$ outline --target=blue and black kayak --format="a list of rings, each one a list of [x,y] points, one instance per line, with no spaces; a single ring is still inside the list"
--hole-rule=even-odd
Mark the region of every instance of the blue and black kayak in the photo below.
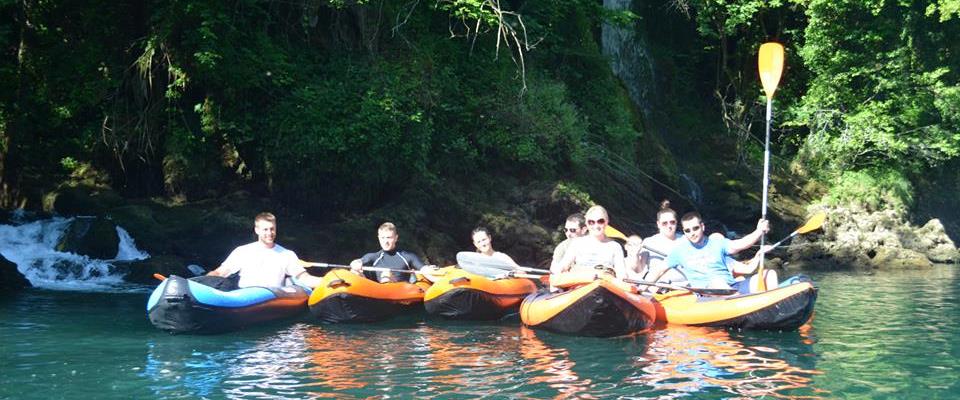
[[[302,287],[294,285],[274,288],[258,287],[250,287],[227,291],[220,290],[191,279],[171,275],[154,290],[149,299],[146,307],[149,319],[153,325],[160,329],[173,333],[196,333],[203,334],[220,333],[240,329],[269,321],[293,317],[305,313],[310,292]]]

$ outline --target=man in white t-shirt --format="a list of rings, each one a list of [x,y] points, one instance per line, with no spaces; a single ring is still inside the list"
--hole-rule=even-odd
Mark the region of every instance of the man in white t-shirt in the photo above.
[[[283,287],[287,276],[294,278],[301,283],[312,288],[320,285],[321,279],[307,273],[295,253],[275,243],[276,235],[276,218],[273,214],[265,212],[258,214],[255,218],[254,231],[259,241],[237,247],[218,268],[208,273],[208,276],[227,277],[238,272],[240,276],[238,287],[242,288],[254,286],[267,287]]]

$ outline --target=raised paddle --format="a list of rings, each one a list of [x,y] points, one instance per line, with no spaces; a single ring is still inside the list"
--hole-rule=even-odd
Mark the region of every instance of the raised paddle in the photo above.
[[[825,212],[819,212],[807,220],[802,226],[798,228],[785,238],[775,243],[768,250],[767,248],[766,253],[775,248],[787,240],[792,238],[800,234],[804,234],[819,229],[824,223],[826,216]]]
[[[772,99],[781,77],[784,63],[784,48],[780,43],[768,42],[760,46],[758,60],[758,68],[760,77],[766,96],[766,129],[764,159],[762,209],[761,218],[766,219],[768,195],[770,152],[769,148],[772,116]],[[766,290],[766,284],[763,278],[763,256],[762,253],[758,273],[760,277],[759,288],[762,292]],[[765,242],[765,233],[761,237],[761,249]]]

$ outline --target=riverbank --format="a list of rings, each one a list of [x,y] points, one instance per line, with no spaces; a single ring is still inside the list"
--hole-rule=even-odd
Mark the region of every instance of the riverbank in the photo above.
[[[458,251],[472,249],[468,234],[475,226],[486,226],[492,231],[496,248],[509,254],[524,265],[541,266],[549,260],[554,245],[563,239],[560,229],[566,216],[590,206],[590,196],[563,183],[549,184],[542,182],[482,192],[471,186],[447,186],[444,192],[410,189],[399,201],[363,214],[346,215],[335,221],[315,221],[288,208],[278,208],[268,197],[259,197],[245,191],[236,191],[218,199],[179,203],[166,199],[124,199],[105,186],[66,185],[45,197],[46,213],[94,216],[77,221],[84,226],[70,228],[59,245],[59,249],[102,259],[112,258],[101,249],[117,247],[117,234],[108,234],[120,225],[136,240],[137,246],[152,256],[144,260],[120,263],[128,271],[126,279],[132,282],[153,283],[153,273],[187,275],[186,265],[197,264],[209,269],[215,268],[234,247],[254,240],[251,218],[260,211],[273,211],[279,218],[278,242],[296,251],[303,260],[341,264],[377,248],[375,229],[383,221],[394,221],[400,228],[401,246],[422,255],[428,263],[448,265]],[[939,220],[933,219],[921,226],[911,225],[908,214],[891,210],[872,212],[856,207],[810,207],[811,211],[824,211],[829,216],[820,231],[802,235],[770,255],[767,267],[789,271],[851,269],[928,269],[937,264],[957,263],[960,258],[956,247]],[[801,200],[782,190],[776,196],[777,204],[794,204],[793,208],[775,207],[771,215],[779,225],[769,237],[771,241],[784,237],[807,216],[788,214],[800,209]],[[626,221],[642,221],[643,215],[612,215],[628,233],[653,234],[653,227]],[[745,218],[732,222],[746,227],[737,231],[748,232],[751,220]],[[709,230],[733,229],[715,220]],[[711,198],[724,198],[723,192],[710,191]]]

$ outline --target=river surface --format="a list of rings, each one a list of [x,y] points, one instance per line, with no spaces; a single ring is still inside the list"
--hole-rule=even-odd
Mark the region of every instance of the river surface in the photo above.
[[[145,316],[148,287],[124,293],[31,290],[0,301],[0,399],[92,398],[100,399],[199,398],[275,399],[330,398],[571,398],[875,398],[960,399],[960,312],[956,266],[942,266],[930,271],[861,273],[845,272],[811,274],[821,289],[813,321],[798,332],[740,332],[700,328],[671,327],[635,337],[607,339],[569,337],[521,328],[517,319],[491,323],[449,322],[419,314],[402,316],[382,324],[323,326],[306,320],[290,321],[217,336],[174,336],[154,329]]]

